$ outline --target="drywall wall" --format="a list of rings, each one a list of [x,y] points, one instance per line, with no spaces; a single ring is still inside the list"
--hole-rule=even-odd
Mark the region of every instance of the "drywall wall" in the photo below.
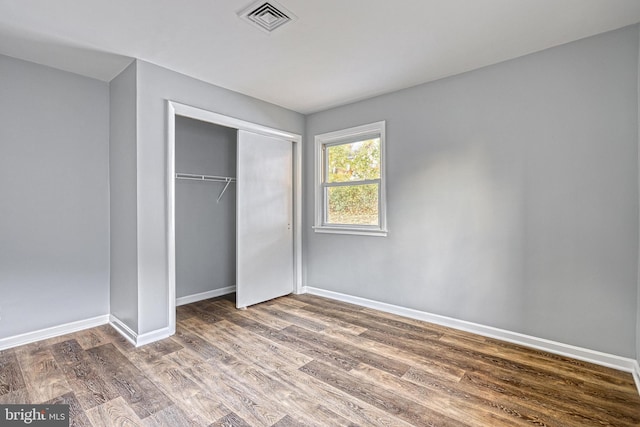
[[[300,134],[304,132],[304,116],[277,106],[188,77],[143,61],[137,60],[138,102],[138,136],[137,153],[138,193],[137,205],[138,209],[138,264],[139,334],[162,330],[168,326],[167,227],[166,172],[167,168],[166,149],[166,121],[167,109],[166,100],[171,100],[251,122]]]
[[[138,326],[137,259],[137,176],[136,161],[137,157],[136,90],[136,62],[132,63],[109,83],[110,99],[109,189],[110,201],[110,313],[135,332]]]
[[[635,357],[637,299],[638,231],[638,26],[633,26],[453,77],[308,116],[306,137],[309,142],[317,134],[382,120],[387,122],[387,174],[389,235],[385,238],[360,236],[316,234],[310,229],[313,219],[313,149],[305,151],[305,243],[306,285],[429,312],[627,357]]]
[[[109,310],[109,196],[108,187],[109,91],[107,83],[4,56],[0,56],[0,193],[2,197],[0,204],[0,339],[108,314]]]
[[[638,239],[639,248],[638,269],[638,274],[637,278],[638,282],[637,295],[637,314],[636,337],[636,360],[638,363],[638,369],[640,369],[640,233]],[[640,51],[638,57],[639,64],[638,67],[638,94],[637,92],[638,100],[638,170],[639,190],[640,192]],[[640,222],[640,215],[639,213],[638,221]],[[640,224],[639,225],[639,234],[640,232]],[[639,32],[639,39],[640,37],[640,30]],[[638,372],[639,376],[640,372]]]
[[[175,194],[176,200],[175,216],[176,238],[176,297],[190,296],[226,287],[235,286],[236,262],[236,183],[230,184],[218,202],[218,197],[226,184],[219,182],[212,182],[185,180],[176,180]],[[236,177],[237,130],[192,119],[178,116],[175,125],[175,166],[177,172],[230,177]]]

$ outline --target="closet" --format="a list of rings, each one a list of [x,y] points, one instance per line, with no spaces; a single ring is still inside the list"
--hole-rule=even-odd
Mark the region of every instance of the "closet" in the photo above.
[[[236,306],[242,308],[293,292],[295,284],[299,282],[300,207],[298,193],[294,197],[294,188],[299,192],[299,151],[294,150],[294,143],[299,143],[300,137],[185,106],[169,103],[168,169],[171,180],[168,186],[169,224],[169,256],[170,294],[175,294],[175,303],[179,305],[229,293],[236,291]],[[189,116],[174,114],[174,107],[194,115]],[[201,114],[212,120],[198,120]],[[223,124],[217,124],[214,120],[223,120]]]
[[[236,175],[237,130],[177,115],[175,123],[175,170],[176,174],[175,189],[176,269],[176,298],[179,303],[235,292],[236,278]]]

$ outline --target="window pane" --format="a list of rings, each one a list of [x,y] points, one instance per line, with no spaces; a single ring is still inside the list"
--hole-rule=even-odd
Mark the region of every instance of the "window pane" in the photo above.
[[[326,155],[327,175],[326,179],[328,183],[339,182],[360,181],[380,178],[380,138],[370,139],[346,144],[334,145],[330,145],[326,147]]]
[[[378,225],[378,184],[368,184],[366,185],[343,186],[337,187],[329,187],[326,189],[328,202],[326,222],[330,224],[359,225]]]

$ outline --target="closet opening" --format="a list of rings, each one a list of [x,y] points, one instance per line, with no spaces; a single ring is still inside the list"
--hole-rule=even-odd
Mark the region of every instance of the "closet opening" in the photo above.
[[[236,174],[237,129],[230,128],[186,117],[177,116],[175,122],[175,233],[176,293],[176,304],[181,305],[218,296],[234,293],[236,289]]]
[[[283,295],[302,292],[301,247],[301,136],[167,100],[167,168],[168,314],[170,331],[175,334],[176,306],[220,296],[230,299],[234,296],[237,308],[242,308]]]

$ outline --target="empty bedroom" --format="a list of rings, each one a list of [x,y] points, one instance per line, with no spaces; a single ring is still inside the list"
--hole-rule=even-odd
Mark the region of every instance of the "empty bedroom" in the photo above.
[[[0,426],[597,426],[640,426],[640,173],[639,160],[640,2],[636,0],[261,0],[158,0],[0,0]]]

